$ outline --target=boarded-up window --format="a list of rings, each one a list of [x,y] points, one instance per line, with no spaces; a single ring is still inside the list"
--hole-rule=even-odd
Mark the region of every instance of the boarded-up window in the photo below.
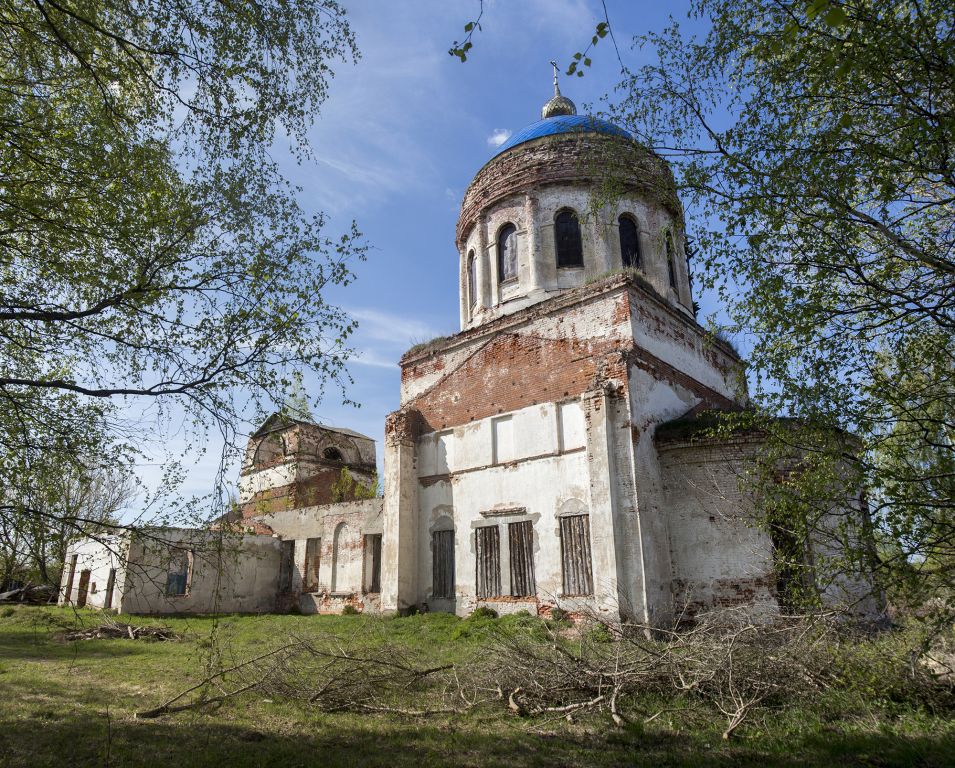
[[[563,595],[593,595],[593,587],[589,515],[574,515],[560,518],[560,526],[563,584]]]
[[[487,526],[475,529],[476,553],[476,576],[477,598],[497,597],[501,595],[500,562],[500,539],[498,526]]]
[[[104,601],[104,609],[112,609],[112,601],[115,584],[116,569],[112,567],[109,571],[105,596]]]
[[[280,577],[279,582],[279,588],[280,592],[290,592],[292,588],[293,579],[295,540],[281,541]]]
[[[365,542],[366,562],[366,572],[367,576],[366,591],[372,593],[380,593],[381,589],[381,570],[382,534],[366,534],[364,538]]]
[[[509,416],[492,419],[493,463],[503,463],[511,460],[515,457],[513,426],[513,419]]]
[[[533,596],[536,592],[533,558],[533,530],[531,521],[522,521],[508,524],[511,586],[511,596]]]
[[[637,226],[633,218],[624,214],[618,219],[622,266],[625,268],[635,268],[640,266],[640,258]]]
[[[321,556],[321,538],[308,538],[306,542],[303,591],[308,592],[317,592],[319,589],[319,583]]]
[[[556,215],[554,228],[557,263],[557,267],[583,267],[583,262],[581,231],[577,216],[573,211],[563,210]]]
[[[348,537],[348,530],[345,523],[339,523],[335,529],[333,539],[331,590],[333,592],[350,590],[358,587],[353,581],[354,587],[348,583],[348,579],[345,573],[344,560],[347,556],[344,547]]]
[[[441,530],[432,532],[433,598],[453,598],[455,593],[454,574],[454,530]]]
[[[169,563],[167,573],[166,596],[182,596],[187,594],[189,583],[192,560],[192,551],[175,547],[171,547],[169,551]]]

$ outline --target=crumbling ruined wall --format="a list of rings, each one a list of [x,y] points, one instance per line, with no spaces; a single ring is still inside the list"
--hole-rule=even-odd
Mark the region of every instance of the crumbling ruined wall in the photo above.
[[[768,534],[757,526],[753,514],[753,498],[741,491],[740,479],[759,443],[742,437],[738,440],[669,440],[657,443],[670,523],[670,544],[673,566],[673,596],[675,613],[690,616],[701,610],[752,604],[755,611],[776,612],[777,608],[772,543]]]
[[[292,576],[289,593],[281,597],[285,607],[296,606],[302,613],[339,613],[347,605],[366,611],[377,611],[379,603],[378,593],[370,590],[371,552],[366,548],[367,536],[382,534],[383,499],[377,498],[279,511],[257,518],[284,541],[294,541],[294,556]],[[321,539],[317,563],[307,561],[308,539]]]
[[[279,544],[273,537],[236,534],[219,531],[167,528],[148,528],[124,538],[121,547],[107,547],[101,542],[86,538],[69,549],[68,558],[74,553],[117,567],[116,585],[112,603],[113,610],[136,614],[203,614],[217,612],[263,613],[274,610],[279,558]],[[171,550],[188,553],[190,566],[186,590],[182,595],[166,594]],[[97,591],[101,593],[107,572],[102,570],[102,585],[97,582]],[[87,602],[92,607],[103,607],[100,600]]]
[[[95,539],[87,538],[73,543],[67,551],[62,575],[58,600],[59,605],[83,605],[93,608],[109,608],[117,610],[121,604],[126,581],[126,561],[129,544],[128,536],[104,535]],[[85,580],[82,576],[84,571],[90,572]],[[112,585],[110,585],[110,574],[113,570]]]
[[[343,470],[354,480],[366,487],[374,487],[377,482],[374,440],[348,431],[273,416],[249,441],[240,473],[240,515],[246,518],[285,510],[349,500],[354,497],[348,490],[336,498]]]

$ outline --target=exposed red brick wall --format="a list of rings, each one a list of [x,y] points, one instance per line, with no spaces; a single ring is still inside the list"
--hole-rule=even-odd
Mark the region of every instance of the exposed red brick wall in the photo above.
[[[271,488],[256,494],[247,502],[240,507],[243,518],[303,507],[333,503],[332,489],[341,476],[341,468],[328,467],[318,469],[316,473],[305,480],[301,480],[281,486]],[[353,499],[347,496],[339,501],[349,501]]]
[[[429,391],[407,403],[407,407],[416,409],[421,415],[425,432],[457,426],[474,420],[540,403],[578,396],[601,380],[612,379],[626,382],[626,346],[618,340],[545,339],[519,333],[507,333],[482,346],[462,365]]]
[[[634,305],[655,301],[625,279],[617,277],[596,285],[584,287],[445,340],[430,354],[407,355],[402,361],[403,410],[415,410],[421,414],[420,433],[455,427],[475,420],[545,402],[551,402],[578,396],[608,380],[616,382],[623,392],[628,384],[630,366],[637,366],[698,396],[708,408],[735,408],[730,399],[638,346],[631,333]],[[705,331],[692,321],[661,305],[656,313],[645,307],[636,314],[637,321],[656,328],[675,343],[698,350]],[[554,333],[554,318],[571,318],[576,327],[588,327],[588,338]],[[725,368],[735,361],[721,348],[714,353]],[[471,350],[461,363],[450,364],[454,356],[460,356],[462,348]],[[421,380],[435,382],[420,394],[410,395],[422,389]],[[547,334],[540,331],[540,322],[549,323]]]

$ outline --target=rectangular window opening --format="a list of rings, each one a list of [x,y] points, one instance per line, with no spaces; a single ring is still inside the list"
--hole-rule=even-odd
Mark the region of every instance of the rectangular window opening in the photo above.
[[[78,558],[78,555],[72,554],[70,558],[69,572],[64,597],[67,602],[71,602],[73,598],[72,595],[75,577]]]
[[[280,592],[290,592],[292,589],[294,566],[295,540],[282,540],[281,545],[280,574],[279,585]]]
[[[109,571],[104,602],[104,609],[112,609],[112,601],[115,584],[116,569],[112,567]]]
[[[192,571],[193,555],[192,551],[177,547],[169,547],[169,563],[167,573],[166,596],[183,596],[187,594]]]
[[[366,570],[366,592],[371,593],[380,593],[381,589],[382,534],[366,534],[364,538],[365,542]]]
[[[306,539],[306,547],[304,569],[304,577],[303,592],[319,592],[319,586],[320,569],[321,559],[321,537]]]

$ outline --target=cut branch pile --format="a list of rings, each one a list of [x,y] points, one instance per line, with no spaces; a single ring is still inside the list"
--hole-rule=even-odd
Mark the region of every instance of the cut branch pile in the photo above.
[[[410,716],[463,713],[483,705],[502,707],[519,717],[572,719],[590,713],[602,713],[619,726],[637,718],[650,723],[666,712],[709,711],[724,721],[723,738],[727,740],[756,713],[815,696],[820,691],[841,685],[833,654],[839,645],[840,626],[824,617],[778,617],[772,622],[757,621],[745,611],[729,610],[698,616],[693,627],[668,631],[641,625],[610,625],[593,618],[575,633],[528,616],[525,624],[491,622],[484,642],[469,658],[452,663],[437,663],[422,650],[395,645],[364,635],[349,642],[323,633],[297,639],[249,660],[215,671],[154,709],[138,713],[136,717],[155,717],[179,711],[219,706],[227,700],[250,691],[265,698],[296,701],[324,712],[389,713]]]
[[[758,708],[786,698],[792,700],[827,688],[828,649],[834,627],[824,620],[779,619],[774,623],[760,623],[743,611],[726,610],[699,617],[694,627],[670,632],[642,625],[611,626],[592,618],[590,626],[600,631],[585,631],[572,643],[553,630],[545,640],[527,633],[493,633],[487,668],[511,711],[521,716],[557,716],[569,719],[587,712],[605,712],[618,727],[637,715],[649,723],[663,712],[634,713],[642,696],[655,693],[672,702],[702,701],[725,717],[724,739],[730,739],[734,731]]]
[[[41,605],[55,603],[57,598],[57,589],[48,585],[26,585],[26,586],[0,593],[0,603],[4,604],[13,603],[25,603]]]
[[[72,641],[98,639],[124,639],[137,640],[141,639],[159,641],[180,640],[182,636],[172,631],[169,627],[152,625],[138,626],[112,620],[108,618],[98,626],[89,628],[72,630],[62,633],[61,638],[67,641]]]

